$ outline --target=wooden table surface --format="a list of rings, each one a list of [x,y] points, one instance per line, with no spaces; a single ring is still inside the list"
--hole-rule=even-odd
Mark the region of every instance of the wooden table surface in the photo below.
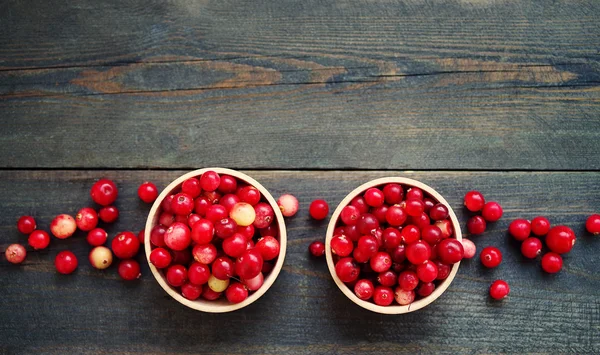
[[[111,238],[119,231],[142,229],[149,207],[137,200],[136,187],[149,179],[162,188],[185,171],[211,165],[239,169],[256,178],[276,196],[287,191],[301,199],[300,214],[287,221],[289,243],[284,269],[274,285],[259,301],[231,314],[205,314],[182,307],[160,288],[144,264],[139,282],[121,282],[114,265],[105,271],[93,270],[87,261],[88,247],[81,232],[66,241],[54,240],[46,251],[29,251],[25,264],[16,267],[0,257],[0,353],[131,353],[135,354],[220,353],[324,354],[557,352],[600,353],[600,239],[584,232],[585,217],[600,210],[600,2],[594,0],[516,1],[469,0],[295,1],[276,0],[236,1],[183,0],[163,1],[9,1],[0,2],[0,251],[13,242],[27,243],[14,226],[19,215],[33,214],[45,230],[56,213],[72,213],[91,204],[89,186],[100,177],[114,178],[119,187],[120,221],[107,227]],[[502,204],[506,215],[483,235],[473,238],[479,248],[496,244],[505,254],[501,267],[485,271],[477,260],[465,261],[447,292],[428,308],[407,315],[381,316],[357,307],[340,292],[331,279],[324,261],[307,257],[308,243],[324,238],[326,223],[311,222],[306,209],[313,198],[325,198],[333,209],[349,191],[364,182],[382,176],[407,176],[430,184],[446,197],[464,225],[469,215],[461,208],[463,193],[474,188]],[[560,274],[544,275],[537,261],[526,261],[506,232],[510,220],[541,215],[573,228],[579,237]],[[80,258],[80,268],[71,276],[57,275],[52,264],[55,255],[68,248]],[[503,302],[491,302],[486,295],[490,282],[500,277],[511,283],[511,296]]]

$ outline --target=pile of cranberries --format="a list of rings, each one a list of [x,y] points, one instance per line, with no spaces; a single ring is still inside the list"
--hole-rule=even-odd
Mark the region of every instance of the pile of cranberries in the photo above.
[[[342,210],[331,240],[330,245],[337,277],[351,289],[359,299],[372,302],[381,306],[388,306],[395,302],[401,305],[407,305],[417,299],[429,296],[441,282],[449,276],[453,265],[463,259],[464,251],[462,243],[453,237],[453,229],[448,207],[436,201],[417,187],[406,187],[399,184],[390,183],[385,185],[367,189],[363,194],[355,197]]]
[[[149,260],[158,269],[162,270],[168,284],[179,291],[186,299],[195,300],[202,296],[206,300],[218,300],[223,293],[230,303],[239,303],[245,300],[251,292],[258,290],[263,284],[265,276],[271,271],[280,252],[279,230],[274,211],[259,190],[230,175],[220,175],[213,171],[206,171],[201,176],[189,178],[182,183],[181,189],[168,196],[161,202],[157,224],[150,230],[150,241],[152,248]],[[288,215],[293,215],[297,210],[298,201],[289,194],[279,201],[280,208]]]

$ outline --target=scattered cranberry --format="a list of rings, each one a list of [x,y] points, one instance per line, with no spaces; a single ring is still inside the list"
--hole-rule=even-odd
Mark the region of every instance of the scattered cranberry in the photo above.
[[[260,202],[254,206],[255,216],[256,216],[253,224],[255,227],[260,229],[268,227],[275,219],[274,212],[272,208],[268,203]]]
[[[484,196],[481,193],[477,191],[470,191],[468,192],[467,192],[464,198],[464,204],[467,209],[472,212],[476,212],[482,210],[484,206],[485,202]]]
[[[236,192],[237,188],[237,180],[235,177],[228,175],[224,174],[220,176],[220,182],[218,187],[218,191],[224,194],[231,194]]]
[[[32,233],[37,227],[35,219],[31,216],[22,216],[18,219],[17,224],[17,229],[18,229],[20,233],[27,235]]]
[[[75,271],[78,265],[78,261],[75,255],[70,251],[63,251],[58,253],[55,259],[55,267],[58,272],[62,274],[70,274]]]
[[[129,259],[134,257],[138,253],[140,245],[139,240],[132,232],[126,231],[117,235],[112,241],[111,246],[114,253],[118,258],[123,259]]]
[[[538,236],[542,236],[546,235],[549,231],[551,226],[550,221],[546,218],[542,216],[539,216],[534,218],[531,222],[531,229],[532,233]]]
[[[138,262],[132,259],[127,260],[122,260],[119,264],[118,268],[118,272],[122,279],[129,281],[134,280],[140,278],[141,274],[140,270],[140,266]]]
[[[329,207],[326,201],[321,199],[317,199],[317,200],[312,201],[309,208],[309,213],[313,219],[318,220],[322,220],[326,218],[329,212]]]
[[[106,242],[108,235],[104,229],[100,228],[95,228],[88,232],[87,238],[87,242],[92,246],[98,246],[102,245]]]
[[[551,251],[560,254],[568,253],[573,247],[575,243],[576,239],[575,235],[572,229],[568,227],[564,226],[556,226],[551,229],[546,237],[546,244]]]
[[[119,210],[114,206],[106,206],[108,207],[104,207],[99,210],[98,215],[99,219],[105,223],[113,223],[118,219],[119,215]]]
[[[199,298],[202,294],[203,290],[202,286],[195,285],[191,283],[186,283],[181,286],[181,290],[182,296],[189,300],[195,300]]]
[[[373,294],[373,299],[374,303],[380,306],[387,306],[391,304],[393,302],[394,298],[394,294],[391,288],[390,287],[382,286],[377,286],[374,291]]]
[[[563,261],[562,257],[558,254],[553,252],[547,252],[542,258],[541,265],[543,270],[548,273],[557,273],[562,269]]]
[[[467,228],[470,234],[475,235],[482,234],[486,229],[486,222],[484,218],[478,215],[476,216],[472,216],[467,222]]]
[[[98,221],[98,215],[94,209],[87,207],[84,208],[80,209],[75,218],[76,224],[79,229],[83,231],[89,231],[97,227]]]
[[[11,244],[6,248],[5,253],[6,260],[14,264],[19,264],[21,263],[25,260],[26,256],[26,248],[19,244]]]
[[[101,179],[95,183],[90,190],[90,194],[93,201],[100,205],[105,206],[111,205],[116,200],[118,195],[118,191],[117,187],[114,182],[108,179]]]
[[[589,216],[587,220],[586,221],[586,228],[589,233],[596,235],[600,234],[600,215],[598,214],[594,214],[590,216]]]
[[[359,299],[363,300],[367,300],[371,298],[373,296],[374,292],[374,286],[372,282],[367,279],[363,279],[358,281],[357,282],[354,287],[354,292]]]
[[[174,287],[178,287],[182,285],[187,282],[187,272],[186,268],[182,265],[171,265],[167,270],[166,275],[166,279],[168,284]]]
[[[221,179],[218,173],[217,173],[213,171],[206,171],[201,175],[200,180],[200,185],[203,191],[214,191],[219,187]]]
[[[77,228],[77,226],[74,218],[67,214],[60,214],[54,218],[50,225],[50,230],[54,236],[60,239],[64,239],[68,238],[73,235]]]
[[[312,256],[317,257],[322,257],[325,253],[325,246],[323,242],[319,241],[313,241],[309,246],[309,251]]]
[[[89,258],[90,263],[94,268],[102,270],[108,268],[112,263],[113,258],[112,253],[109,249],[103,246],[97,246],[90,251]]]
[[[395,290],[394,294],[394,298],[398,304],[403,305],[407,305],[413,302],[415,298],[415,292],[411,290],[412,291],[407,291],[401,288],[402,287],[397,287]]]
[[[235,283],[230,284],[226,290],[225,295],[228,301],[235,304],[243,302],[248,296],[248,291],[244,285],[238,282],[233,282]]]
[[[502,280],[495,280],[491,285],[489,291],[490,296],[494,299],[496,300],[500,300],[508,296],[510,289],[508,283]]]
[[[461,242],[455,239],[443,239],[437,246],[437,256],[440,261],[445,264],[453,264],[458,262],[462,260],[464,256],[464,248]]]
[[[155,248],[150,254],[149,260],[156,268],[161,269],[168,267],[171,263],[172,259],[171,255],[166,249],[158,247],[160,248]]]
[[[139,197],[143,202],[147,203],[151,203],[155,201],[158,196],[158,190],[156,186],[156,185],[151,182],[146,181],[142,183],[139,187],[137,192]],[[198,193],[199,195],[199,190]]]
[[[250,279],[255,277],[261,272],[263,264],[263,259],[261,255],[258,250],[252,249],[247,251],[237,259],[235,265],[235,272],[240,278],[245,279]]]
[[[494,222],[499,220],[502,216],[503,212],[502,208],[499,203],[495,202],[491,201],[493,202],[487,202],[484,206],[482,211],[482,215],[485,220],[489,222]]]
[[[522,219],[516,219],[510,223],[509,228],[509,233],[517,240],[522,241],[528,238],[531,232],[531,224],[528,220]]]
[[[296,197],[290,194],[281,195],[277,201],[279,207],[284,217],[290,217],[294,216],[297,212],[299,207],[299,203]]]
[[[480,259],[483,265],[488,268],[493,268],[499,266],[502,261],[502,254],[500,250],[496,247],[488,246],[482,250],[480,255]]]
[[[521,245],[521,252],[524,257],[532,259],[535,258],[539,255],[541,254],[542,247],[542,243],[539,239],[534,237],[530,237],[530,238],[525,239]]]
[[[403,198],[403,189],[401,185],[393,183],[391,183],[384,186],[383,191],[385,202],[391,205],[397,204],[401,202]]]
[[[216,247],[212,244],[206,244],[202,245],[195,245],[192,250],[192,253],[194,260],[207,265],[212,263],[216,259],[217,255],[217,251]]]
[[[464,252],[463,258],[470,259],[474,257],[476,253],[476,247],[474,243],[470,240],[465,238],[462,238],[461,242],[463,246]]]
[[[48,233],[42,230],[35,230],[29,235],[28,240],[28,244],[33,248],[37,250],[45,249],[50,243],[50,237]]]

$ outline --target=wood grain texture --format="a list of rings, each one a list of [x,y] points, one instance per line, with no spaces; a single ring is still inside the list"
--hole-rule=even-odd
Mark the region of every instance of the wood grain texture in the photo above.
[[[0,109],[3,119],[0,141],[1,168],[63,167],[68,168],[190,168],[213,165],[242,168],[293,169],[393,169],[600,170],[600,124],[597,118],[600,106],[599,3],[595,1],[566,1],[518,3],[503,1],[341,1],[331,4],[313,0],[301,4],[285,1],[180,1],[160,2],[111,1],[100,3],[86,0],[75,3],[19,2],[11,0],[0,5],[0,52]]]
[[[324,354],[341,353],[488,353],[513,352],[560,353],[600,353],[600,277],[599,239],[583,232],[586,215],[600,211],[600,175],[596,172],[546,173],[514,172],[352,172],[244,171],[260,182],[276,196],[287,191],[299,196],[301,208],[298,215],[288,220],[288,251],[283,271],[273,286],[260,300],[244,309],[228,314],[205,314],[192,311],[176,303],[160,288],[144,264],[142,280],[131,283],[119,281],[114,264],[106,271],[92,270],[87,261],[88,248],[81,233],[65,241],[53,240],[48,251],[31,252],[23,266],[12,266],[0,257],[0,352],[87,353],[133,353],[137,354],[212,353]],[[308,220],[308,203],[316,197],[325,198],[333,208],[353,188],[368,180],[389,175],[399,175],[423,181],[438,190],[454,208],[463,225],[468,216],[460,206],[465,191],[475,188],[503,205],[506,214],[483,235],[473,239],[479,248],[489,245],[497,245],[505,253],[502,265],[494,270],[484,270],[476,259],[462,263],[457,277],[444,295],[424,310],[401,316],[385,316],[371,313],[352,304],[336,287],[329,275],[324,260],[310,260],[305,249],[312,240],[324,238],[326,224]],[[122,213],[117,224],[109,228],[111,238],[120,230],[142,228],[148,208],[137,200],[136,191],[139,182],[150,179],[162,188],[183,171],[0,171],[0,197],[3,201],[0,216],[0,252],[10,243],[27,240],[16,231],[15,222],[21,214],[32,213],[46,230],[53,215],[64,212],[75,213],[78,208],[90,204],[89,188],[95,179],[104,176],[115,179],[121,191],[117,204]],[[565,257],[565,269],[557,275],[544,275],[538,262],[521,259],[517,245],[505,234],[510,220],[518,217],[531,218],[540,214],[548,216],[554,224],[565,224],[575,229],[578,239],[572,252]],[[55,273],[52,263],[57,251],[71,249],[80,258],[80,267],[73,276],[62,276]],[[487,287],[496,278],[505,278],[511,285],[511,296],[500,304],[487,299]]]

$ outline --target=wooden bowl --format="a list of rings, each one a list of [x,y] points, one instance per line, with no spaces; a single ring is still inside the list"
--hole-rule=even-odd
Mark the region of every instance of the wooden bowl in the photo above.
[[[275,200],[269,192],[259,183],[249,176],[234,170],[222,168],[204,168],[187,173],[176,179],[165,188],[154,203],[149,213],[145,228],[145,240],[148,241],[144,246],[148,264],[152,273],[162,288],[172,297],[180,303],[193,309],[205,312],[216,313],[221,313],[228,312],[240,309],[254,302],[262,296],[272,285],[281,271],[285,257],[287,240],[285,224],[283,216]],[[225,174],[230,175],[257,188],[273,209],[279,229],[279,233],[280,253],[276,260],[274,268],[264,279],[264,283],[260,289],[250,294],[247,299],[240,303],[235,304],[231,304],[223,297],[215,301],[208,301],[201,298],[192,301],[185,298],[176,290],[167,283],[164,273],[158,269],[150,262],[149,257],[152,250],[150,240],[150,232],[154,226],[158,223],[160,205],[163,200],[175,190],[179,189],[185,180],[192,177],[197,177],[210,170],[214,171],[220,174]]]
[[[447,206],[454,231],[454,237],[461,242],[462,238],[460,226],[458,221],[454,212],[446,200],[437,192],[433,188],[418,181],[406,178],[398,177],[387,177],[373,180],[361,185],[346,196],[337,207],[332,216],[327,230],[325,247],[327,264],[331,275],[337,285],[344,294],[351,300],[358,305],[373,312],[384,314],[400,314],[412,312],[422,308],[428,305],[437,299],[448,287],[456,275],[460,262],[454,264],[447,279],[438,285],[432,294],[424,298],[418,300],[408,305],[402,306],[397,304],[388,306],[380,306],[368,301],[361,300],[355,295],[354,291],[347,286],[338,277],[336,273],[331,250],[331,242],[335,228],[343,208],[349,204],[353,198],[365,192],[368,188],[380,186],[389,183],[397,183],[407,187],[417,187],[421,189],[432,198],[438,202]]]

